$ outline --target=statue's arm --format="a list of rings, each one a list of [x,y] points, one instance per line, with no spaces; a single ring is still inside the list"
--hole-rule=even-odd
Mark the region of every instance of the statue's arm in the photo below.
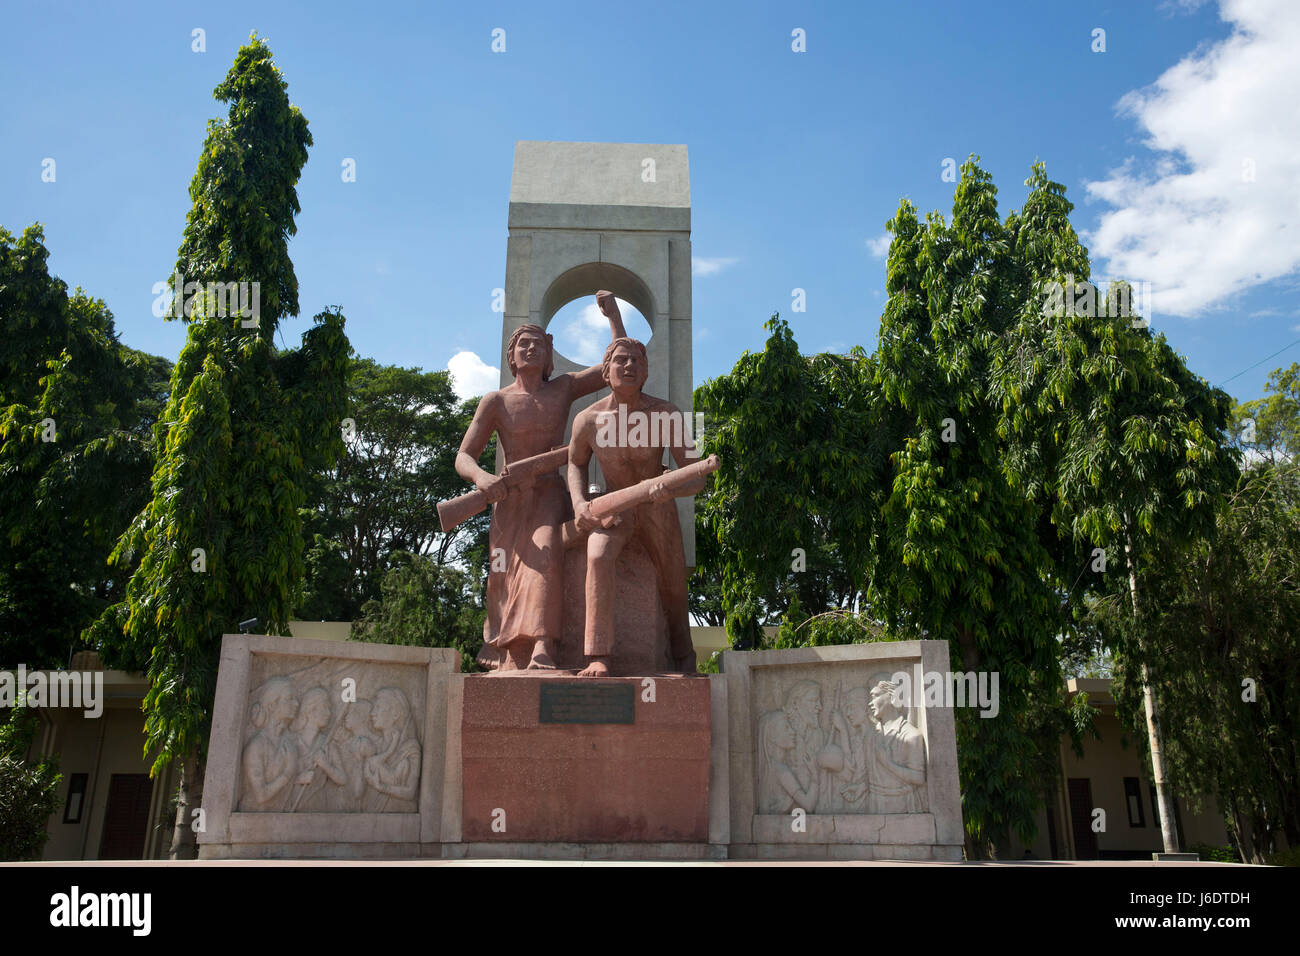
[[[606,384],[603,377],[601,364],[597,364],[576,373],[571,373],[572,385],[572,398],[576,399],[604,388]],[[596,293],[597,304],[609,322],[611,331],[611,342],[616,339],[627,337],[620,311],[613,293],[603,290]]]
[[[924,744],[920,737],[904,743],[904,757],[905,763],[899,763],[891,759],[888,760],[888,767],[893,774],[904,782],[914,786],[923,785],[926,781],[926,775],[924,767]]]
[[[678,439],[668,449],[677,467],[681,468],[701,460],[693,442],[688,444],[686,425],[687,421],[679,409],[673,403],[664,403],[671,415],[683,423],[679,435],[677,429],[672,429],[674,439]],[[708,475],[704,474],[676,491],[675,497],[688,497],[696,494],[704,488],[708,480]]]
[[[584,411],[575,419],[570,443],[566,479],[575,515],[579,515],[582,509],[587,506],[586,492],[588,483],[589,465],[592,454],[592,447],[587,431],[588,417]]]
[[[480,400],[471,423],[462,441],[456,457],[455,469],[458,474],[488,496],[490,501],[497,501],[504,497],[505,490],[500,478],[491,474],[480,467],[477,461],[497,427],[502,401],[498,392],[491,392]],[[499,489],[501,494],[494,494]]]
[[[263,755],[264,743],[260,737],[255,737],[246,748],[243,758],[243,769],[253,801],[259,804],[263,804],[275,793],[267,787]]]
[[[594,453],[593,444],[596,428],[594,416],[588,408],[575,419],[569,451],[569,462],[567,470],[567,482],[575,517],[575,524],[579,532],[584,534],[599,528],[609,529],[621,523],[621,517],[616,514],[598,518],[592,512],[586,493],[589,477],[589,462]]]
[[[815,773],[807,789],[801,786],[795,773],[787,767],[782,766],[778,778],[783,788],[789,795],[796,805],[807,812],[812,812],[818,800],[818,783]]]
[[[271,781],[267,779],[265,770],[267,759],[267,751],[272,747],[269,742],[259,737],[250,743],[244,758],[244,768],[254,799],[257,803],[264,804],[281,791],[291,778],[293,768],[287,768]]]

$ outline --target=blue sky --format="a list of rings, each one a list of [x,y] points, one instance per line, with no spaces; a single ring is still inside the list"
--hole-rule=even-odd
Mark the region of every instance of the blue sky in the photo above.
[[[182,326],[153,316],[153,284],[169,275],[190,205],[188,190],[209,119],[225,113],[210,95],[253,29],[266,38],[315,139],[298,191],[302,209],[292,247],[303,316],[282,325],[285,344],[294,345],[316,311],[339,304],[355,350],[380,362],[438,369],[461,353],[461,369],[497,364],[501,318],[490,302],[504,280],[507,206],[515,141],[528,139],[688,144],[693,206],[695,373],[696,383],[729,370],[743,349],[760,347],[771,312],[787,317],[804,352],[874,345],[885,292],[881,237],[901,198],[948,214],[954,185],[942,180],[943,161],[977,153],[999,187],[1002,214],[1022,203],[1030,164],[1040,158],[1076,204],[1074,221],[1093,253],[1094,272],[1149,282],[1156,299],[1152,322],[1215,385],[1299,339],[1300,187],[1300,4],[1291,1],[1135,2],[871,3],[554,3],[396,4],[308,3],[6,4],[0,36],[0,79],[8,94],[0,112],[0,224],[14,232],[42,221],[55,273],[108,302],[126,344],[175,359],[183,342]],[[1269,370],[1300,359],[1296,345],[1225,385],[1239,399],[1258,396]],[[806,312],[790,311],[795,287],[806,291]],[[356,182],[341,181],[343,159],[356,160]],[[580,305],[561,318],[582,336]],[[491,52],[493,29],[505,29],[506,51]],[[806,53],[791,50],[794,29],[806,31]],[[205,30],[206,53],[192,51],[194,28]],[[44,159],[55,159],[55,182],[42,182]]]

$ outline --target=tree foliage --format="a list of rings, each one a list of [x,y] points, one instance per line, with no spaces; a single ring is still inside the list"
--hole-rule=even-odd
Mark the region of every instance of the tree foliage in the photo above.
[[[17,706],[0,713],[0,861],[37,860],[49,836],[47,822],[58,806],[58,789],[61,779],[56,759],[30,761],[27,756],[40,721],[29,707]]]
[[[872,361],[859,350],[850,355],[802,356],[787,324],[775,314],[765,327],[771,334],[761,354],[744,353],[730,374],[709,381],[695,391],[695,408],[705,415],[704,450],[718,454],[722,464],[709,491],[697,500],[701,568],[718,577],[728,633],[748,647],[758,646],[761,625],[786,613],[795,599],[810,613],[854,606],[863,585],[862,566],[871,497],[885,463],[886,447],[876,421],[871,418]]]
[[[128,348],[119,342],[111,312],[99,301],[49,275],[42,227],[34,225],[17,238],[0,227],[0,469],[0,512],[6,532],[0,538],[0,663],[65,666],[85,627],[124,593],[124,577],[110,572],[105,561],[119,535],[147,500],[153,451],[152,425],[157,419],[171,367],[166,360]]]
[[[950,640],[955,667],[1000,674],[1000,716],[983,720],[971,707],[957,711],[957,732],[968,848],[977,855],[992,851],[1013,829],[1026,839],[1034,835],[1034,815],[1042,800],[1045,749],[1074,727],[1065,710],[1057,637],[1062,621],[1056,569],[1042,533],[1038,503],[1008,475],[1008,444],[997,428],[1005,409],[994,389],[994,372],[1018,320],[1033,300],[1035,268],[1019,251],[1027,225],[1018,215],[999,220],[992,178],[972,160],[963,164],[950,224],[936,212],[921,223],[907,200],[889,225],[893,235],[887,266],[888,299],[880,327],[877,380],[885,405],[898,407],[913,419],[892,454],[893,468],[873,536],[869,594],[872,609],[892,630]]]
[[[128,665],[146,664],[150,688],[145,700],[147,748],[155,755],[154,771],[173,758],[183,758],[187,796],[178,812],[178,821],[199,793],[221,638],[244,619],[258,618],[265,633],[285,633],[304,572],[302,511],[310,475],[329,468],[343,451],[341,424],[346,408],[345,378],[350,350],[338,310],[320,312],[297,350],[280,351],[272,339],[282,319],[298,313],[297,283],[287,251],[299,206],[295,188],[311,142],[304,116],[288,101],[287,88],[265,44],[255,37],[240,52],[215,98],[230,104],[226,120],[211,122],[190,192],[193,201],[175,267],[188,283],[258,282],[262,295],[256,327],[245,327],[246,317],[222,315],[206,294],[187,315],[187,340],[172,375],[170,397],[156,432],[158,455],[153,471],[152,498],[113,551],[120,566],[140,558],[123,602],[108,611],[96,629],[109,655]]]
[[[356,628],[357,637],[377,643],[455,648],[461,653],[461,672],[472,672],[480,669],[474,660],[482,645],[485,610],[482,603],[483,575],[478,567],[469,572],[455,566],[439,563],[434,556],[399,553],[392,556],[392,566],[382,580],[379,597],[366,602]]]
[[[1135,627],[1125,593],[1099,602],[1095,615],[1112,645],[1124,649],[1130,659],[1144,661],[1160,690],[1166,757],[1177,792],[1186,797],[1213,796],[1226,814],[1243,860],[1261,863],[1281,845],[1277,838],[1284,834],[1288,847],[1300,844],[1300,669],[1300,478],[1295,466],[1261,463],[1244,472],[1212,535],[1187,548],[1167,543],[1148,561],[1141,626]],[[1140,673],[1131,665],[1119,672],[1114,691],[1130,726],[1142,721]]]
[[[315,476],[308,497],[310,508],[307,523],[307,570],[298,615],[306,619],[354,620],[365,603],[378,597],[385,574],[405,561],[404,554],[429,555],[439,565],[456,564],[475,567],[485,564],[488,512],[481,513],[445,535],[441,530],[435,504],[466,492],[466,484],[454,470],[455,452],[472,418],[477,399],[460,402],[452,389],[449,373],[378,365],[370,359],[353,359],[349,366],[347,416],[355,425],[355,437],[336,464]],[[481,456],[486,468],[496,452],[493,441]]]
[[[1044,505],[1056,532],[1057,578],[1064,583],[1075,568],[1106,568],[1079,592],[1072,584],[1068,593],[1076,619],[1089,591],[1106,591],[1122,578],[1135,620],[1134,640],[1115,650],[1117,663],[1140,671],[1150,662],[1141,639],[1142,594],[1157,547],[1193,547],[1213,532],[1215,515],[1238,478],[1237,457],[1225,436],[1231,400],[1190,371],[1161,334],[1153,334],[1134,309],[1130,287],[1116,282],[1102,297],[1090,284],[1087,254],[1067,221],[1071,207],[1060,185],[1049,181],[1040,163],[1027,183],[1032,190],[1023,215],[1012,219],[1016,247],[1031,289],[995,365],[992,391],[1002,408],[997,431],[1008,438],[1007,471],[1013,486]],[[1160,766],[1156,772],[1167,848],[1174,849],[1172,806]],[[1151,679],[1148,707],[1156,716],[1153,734],[1161,733],[1157,702],[1162,689]]]
[[[1296,461],[1300,453],[1300,363],[1292,363],[1289,367],[1275,369],[1268,378],[1265,397],[1235,405],[1232,414],[1232,434],[1238,447],[1244,454],[1258,456],[1273,464]]]

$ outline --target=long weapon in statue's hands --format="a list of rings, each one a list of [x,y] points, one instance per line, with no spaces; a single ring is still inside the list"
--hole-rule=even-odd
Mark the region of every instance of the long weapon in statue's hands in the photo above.
[[[509,464],[501,476],[509,494],[511,489],[533,482],[537,478],[556,471],[568,463],[568,445],[562,445],[548,452]],[[486,494],[477,489],[468,493],[438,504],[437,509],[443,533],[451,531],[465,521],[486,509],[489,503]]]

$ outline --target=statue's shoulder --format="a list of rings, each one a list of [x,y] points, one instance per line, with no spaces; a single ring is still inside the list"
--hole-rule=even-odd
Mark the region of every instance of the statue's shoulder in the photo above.
[[[504,400],[504,394],[511,386],[507,386],[500,389],[487,392],[479,399],[479,409],[489,409],[499,406]]]
[[[580,427],[586,427],[593,423],[597,420],[597,416],[612,411],[606,407],[607,403],[605,399],[601,399],[578,412],[574,420],[574,426],[575,430]]]

